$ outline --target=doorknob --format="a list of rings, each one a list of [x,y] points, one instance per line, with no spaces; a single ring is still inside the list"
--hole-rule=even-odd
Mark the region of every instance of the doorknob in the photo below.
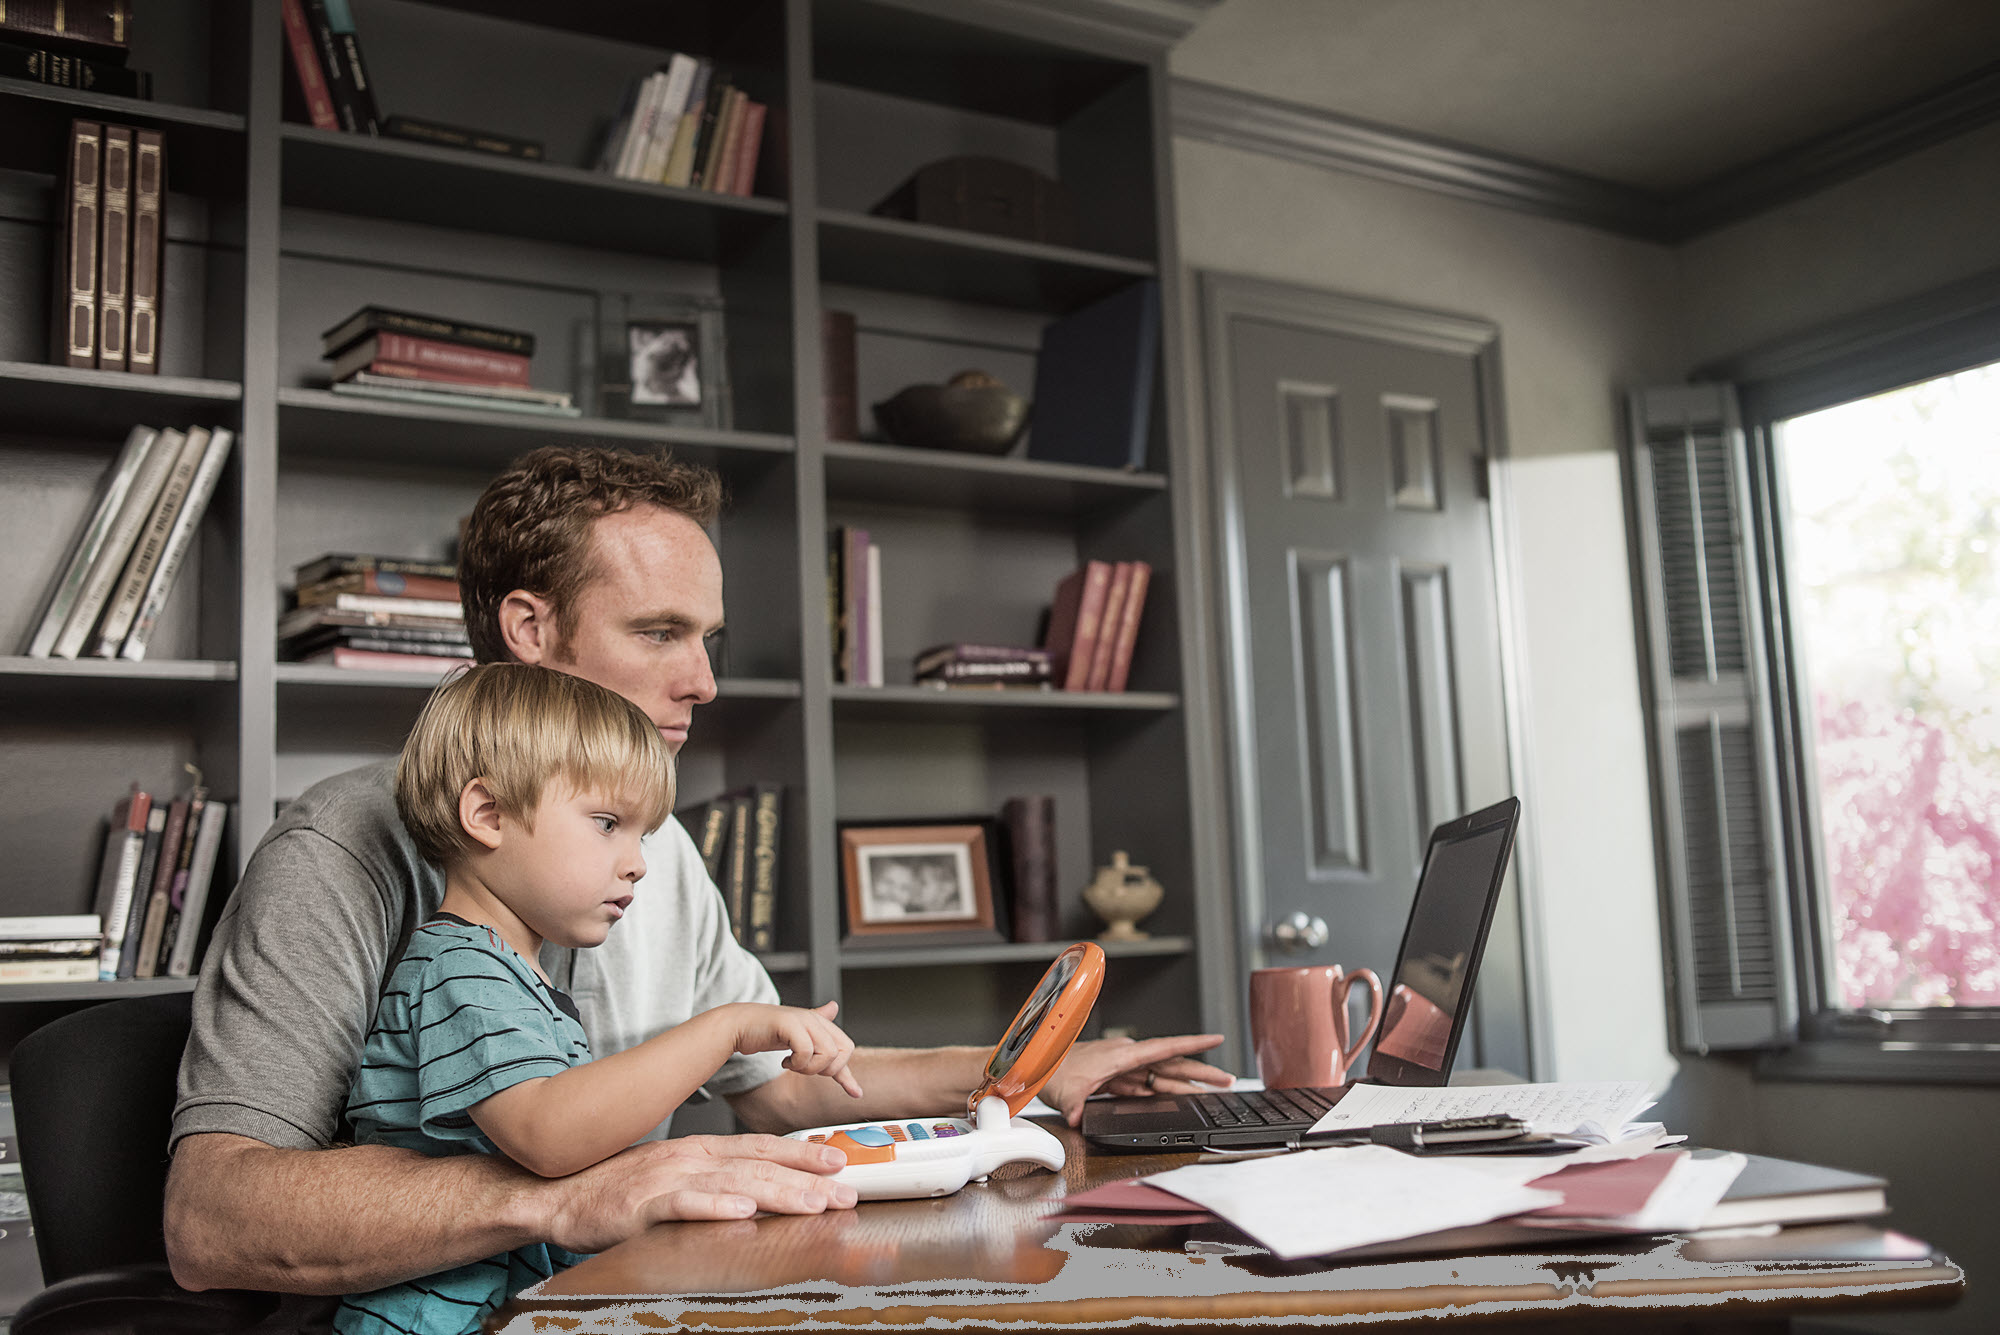
[[[1279,950],[1286,953],[1300,953],[1318,949],[1326,944],[1330,934],[1326,921],[1316,916],[1309,916],[1303,911],[1295,911],[1271,927],[1272,944]]]

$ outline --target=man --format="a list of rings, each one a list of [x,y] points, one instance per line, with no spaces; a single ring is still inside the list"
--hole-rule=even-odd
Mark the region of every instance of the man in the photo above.
[[[260,844],[225,910],[202,969],[174,1124],[165,1226],[172,1271],[181,1285],[335,1295],[377,1288],[534,1242],[597,1252],[660,1220],[743,1218],[758,1210],[806,1214],[854,1204],[853,1190],[827,1178],[845,1163],[835,1150],[762,1134],[645,1142],[575,1176],[543,1180],[495,1155],[432,1159],[382,1146],[335,1146],[339,1115],[383,978],[442,895],[442,880],[396,819],[388,762],[320,783],[285,811]],[[616,691],[642,708],[675,752],[686,742],[695,707],[716,695],[705,643],[723,624],[721,565],[705,530],[719,510],[720,484],[711,472],[668,460],[578,446],[535,451],[495,481],[478,500],[462,541],[460,578],[469,636],[481,661],[517,660],[570,672]],[[735,944],[691,839],[671,820],[645,844],[649,870],[625,922],[595,951],[544,953],[543,966],[574,995],[594,1052],[605,1056],[724,1001],[776,1001],[776,991],[754,958]],[[851,1101],[829,1082],[782,1070],[769,1054],[734,1059],[709,1085],[760,1133],[862,1118],[951,1114],[978,1082],[985,1049],[859,1050],[850,1064],[867,1097]],[[1044,1092],[1074,1123],[1089,1093],[1183,1092],[1230,1077],[1190,1056],[1221,1041],[1214,1035],[1078,1044]]]

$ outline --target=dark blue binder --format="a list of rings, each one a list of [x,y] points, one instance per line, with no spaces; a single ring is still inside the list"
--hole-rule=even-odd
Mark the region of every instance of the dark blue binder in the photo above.
[[[1070,314],[1045,328],[1038,358],[1026,456],[1030,459],[1142,471],[1146,465],[1160,338],[1160,288],[1157,279],[1145,279]]]

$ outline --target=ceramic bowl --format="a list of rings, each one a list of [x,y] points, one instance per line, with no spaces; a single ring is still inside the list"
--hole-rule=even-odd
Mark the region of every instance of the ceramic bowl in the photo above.
[[[873,405],[874,416],[884,435],[899,445],[992,455],[1004,454],[1020,436],[1028,417],[1028,402],[1003,385],[931,385],[909,386],[886,401]]]

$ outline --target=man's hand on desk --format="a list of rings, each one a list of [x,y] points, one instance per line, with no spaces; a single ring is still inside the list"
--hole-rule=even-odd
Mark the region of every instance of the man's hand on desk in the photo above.
[[[787,1214],[814,1214],[855,1205],[855,1189],[825,1177],[846,1165],[845,1156],[824,1146],[762,1134],[697,1136],[639,1144],[572,1176],[549,1182],[557,1203],[548,1220],[548,1241],[576,1252],[601,1251],[662,1221],[743,1219],[759,1210]]]
[[[1163,1037],[1143,1040],[1107,1039],[1076,1043],[1042,1088],[1041,1098],[1060,1112],[1071,1127],[1080,1122],[1085,1101],[1094,1093],[1128,1096],[1199,1093],[1206,1088],[1227,1088],[1234,1082],[1231,1073],[1192,1058],[1194,1054],[1208,1051],[1224,1041],[1220,1034]]]

